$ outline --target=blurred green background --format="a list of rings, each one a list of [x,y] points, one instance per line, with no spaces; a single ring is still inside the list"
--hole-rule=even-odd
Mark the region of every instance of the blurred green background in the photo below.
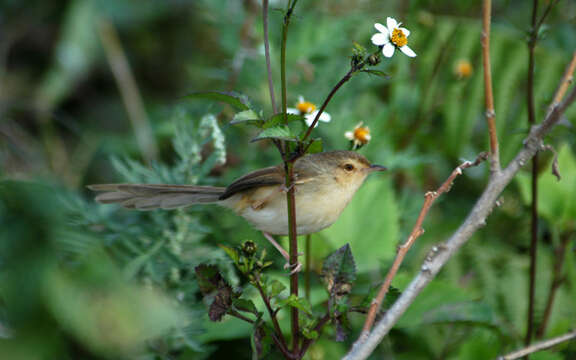
[[[218,103],[185,100],[182,96],[194,91],[233,90],[248,96],[254,106],[270,116],[259,1],[219,0],[29,0],[2,0],[0,7],[0,359],[159,359],[250,358],[250,327],[234,319],[210,324],[192,269],[200,263],[218,264],[235,287],[245,286],[217,244],[237,244],[250,238],[267,248],[267,243],[240,218],[214,207],[195,207],[184,210],[140,213],[95,204],[84,184],[119,182],[226,184],[244,172],[281,162],[275,148],[267,143],[249,143],[255,130],[230,123],[234,109]],[[350,242],[360,274],[351,299],[358,304],[372,286],[376,286],[392,261],[396,246],[406,238],[414,223],[426,191],[435,189],[464,158],[470,160],[487,148],[480,49],[480,1],[300,0],[288,34],[288,105],[295,105],[299,95],[318,105],[348,68],[353,41],[372,49],[373,24],[393,16],[410,30],[409,46],[419,55],[412,60],[400,53],[377,66],[389,75],[388,79],[359,73],[337,93],[327,110],[333,119],[315,130],[326,150],[345,149],[350,145],[343,135],[361,121],[371,129],[372,142],[359,151],[375,163],[388,166],[388,173],[369,178],[337,223],[312,238],[312,304],[320,313],[327,296],[317,274],[326,255]],[[526,323],[529,227],[529,175],[527,170],[502,194],[503,205],[492,214],[487,224],[427,288],[373,355],[380,359],[487,359],[522,346]],[[543,337],[560,335],[576,325],[576,257],[573,236],[576,226],[576,168],[574,127],[576,114],[574,105],[547,140],[560,152],[561,183],[549,175],[550,154],[541,155],[540,244],[536,312],[537,326],[543,317],[560,245],[566,243],[561,283]],[[531,13],[531,1],[512,0],[493,3],[492,54],[496,115],[503,162],[507,163],[521,146],[528,129],[526,105],[527,51],[526,41]],[[427,251],[455,231],[486,184],[487,168],[470,168],[435,205],[424,225],[426,231],[409,255],[393,285],[401,290],[417,270]],[[576,43],[576,2],[563,0],[551,10],[537,47],[535,88],[537,121],[542,119]],[[354,313],[349,340],[337,343],[330,327],[308,354],[308,359],[334,359],[347,352],[365,317]],[[270,24],[272,63],[279,98],[279,49],[283,1],[271,1]],[[567,343],[531,357],[542,360],[576,359],[576,344]],[[275,262],[273,273],[284,282],[283,260],[269,247]],[[541,11],[549,3],[540,0]]]

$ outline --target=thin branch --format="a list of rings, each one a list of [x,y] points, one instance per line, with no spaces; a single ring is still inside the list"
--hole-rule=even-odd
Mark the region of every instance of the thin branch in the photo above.
[[[468,215],[466,219],[446,243],[434,247],[425,260],[419,272],[390,309],[384,315],[364,342],[357,342],[346,356],[347,360],[367,358],[399,319],[420,293],[434,278],[446,263],[470,238],[478,229],[486,224],[486,219],[498,203],[499,196],[521,168],[526,164],[542,146],[542,139],[558,122],[568,106],[576,100],[576,88],[571,91],[566,99],[558,105],[554,107],[541,124],[533,127],[524,142],[524,147],[504,170],[492,175],[483,193]]]
[[[261,285],[259,277],[254,282],[257,289],[266,307],[270,317],[273,324],[274,329],[277,335],[280,345],[283,349],[287,351],[287,347],[285,339],[281,329],[277,318],[276,313],[272,308],[270,303],[270,299],[266,295]]]
[[[255,321],[245,316],[238,312],[233,310],[229,310],[228,313],[230,315],[242,320],[251,324],[254,324],[255,322]]]
[[[524,341],[525,345],[529,345],[532,338],[534,323],[534,317],[535,297],[537,262],[538,240],[538,221],[538,153],[532,158],[531,181],[531,205],[530,248],[529,253],[530,259],[528,295],[527,322],[525,337]],[[528,43],[528,64],[527,89],[526,93],[527,99],[528,125],[531,126],[535,123],[534,86],[535,60],[534,54],[537,41],[539,28],[537,26],[538,0],[533,0],[530,36]]]
[[[474,162],[466,161],[459,165],[436,191],[430,191],[425,194],[425,200],[416,222],[407,240],[398,249],[396,257],[377,295],[371,304],[359,340],[360,342],[367,337],[372,327],[378,312],[388,291],[392,281],[396,274],[405,256],[418,237],[424,233],[422,226],[423,222],[435,200],[443,194],[450,190],[456,177],[462,174],[462,170],[471,167],[476,166],[487,159],[487,154],[483,153],[478,156]]]
[[[269,91],[272,109],[274,114],[278,113],[277,112],[274,90],[274,86],[273,81],[271,64],[270,55],[269,41],[268,24],[268,0],[263,0],[262,12],[263,22],[263,27],[264,43],[266,64],[267,70]]]
[[[566,255],[566,250],[574,232],[568,232],[560,236],[561,238],[560,245],[555,250],[553,273],[544,313],[542,320],[539,327],[536,332],[536,338],[540,339],[544,336],[550,316],[551,315],[557,291],[564,281],[562,274],[562,271]]]
[[[486,117],[489,131],[490,143],[490,167],[492,175],[493,175],[501,171],[499,155],[499,147],[495,122],[495,116],[493,92],[490,58],[490,33],[491,11],[491,0],[484,0],[483,5],[483,28],[481,40],[482,44],[482,53],[484,73],[485,102],[486,104]]]
[[[99,34],[110,66],[120,91],[125,106],[135,134],[138,145],[143,157],[148,161],[156,160],[158,151],[157,145],[153,136],[148,117],[145,110],[142,98],[117,33],[112,23],[102,18],[99,23]]]
[[[521,358],[532,353],[547,349],[557,345],[564,342],[576,339],[576,331],[573,331],[566,334],[544,341],[535,344],[531,346],[525,348],[506,355],[501,356],[496,359],[500,360],[513,360]]]
[[[305,296],[308,301],[310,301],[310,294],[311,266],[311,236],[309,233],[305,238],[305,292]]]
[[[317,325],[315,326],[313,330],[317,332],[319,337],[323,328],[328,322],[330,320],[330,316],[329,314],[325,314],[319,321]],[[300,354],[301,359],[305,354],[309,347],[310,346],[311,346],[314,341],[314,339],[308,339],[308,338],[303,341],[300,353]]]
[[[569,87],[574,81],[573,75],[576,69],[576,51],[574,51],[571,61],[565,71],[563,77],[563,81],[559,85],[554,97],[551,108],[556,107],[561,102],[565,95],[565,94]]]

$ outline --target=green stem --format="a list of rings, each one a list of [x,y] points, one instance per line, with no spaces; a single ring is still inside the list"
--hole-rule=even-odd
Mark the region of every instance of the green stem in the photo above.
[[[312,235],[308,234],[305,239],[305,295],[307,300],[310,301],[310,286],[311,264],[311,236]]]

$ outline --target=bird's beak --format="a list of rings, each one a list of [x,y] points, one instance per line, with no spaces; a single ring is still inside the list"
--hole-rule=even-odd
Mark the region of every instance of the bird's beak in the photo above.
[[[368,172],[382,171],[386,171],[387,169],[386,167],[379,165],[372,164],[368,169],[367,167]]]

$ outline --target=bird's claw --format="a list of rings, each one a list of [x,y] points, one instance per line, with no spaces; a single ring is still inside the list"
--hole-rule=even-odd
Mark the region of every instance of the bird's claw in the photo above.
[[[290,275],[292,275],[296,273],[300,272],[303,265],[299,262],[298,262],[294,264],[285,263],[284,268],[286,270],[292,269],[291,270],[289,274]]]

